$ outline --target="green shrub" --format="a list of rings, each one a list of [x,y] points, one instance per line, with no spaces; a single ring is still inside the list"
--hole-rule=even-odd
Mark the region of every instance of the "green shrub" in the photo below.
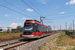
[[[72,49],[75,50],[75,47]]]
[[[10,33],[9,29],[8,31],[7,29],[6,33]]]
[[[49,50],[51,50],[50,48]]]
[[[72,31],[65,31],[66,35],[71,36],[69,37],[75,38],[75,33]]]
[[[46,44],[47,43],[44,43],[44,47]]]
[[[16,38],[14,35],[13,38]]]
[[[65,31],[66,35],[70,36],[71,35],[74,33],[71,31]]]
[[[1,37],[0,40],[2,40]]]
[[[15,33],[19,33],[19,30],[15,30]]]
[[[22,33],[21,32],[20,37],[22,37]]]

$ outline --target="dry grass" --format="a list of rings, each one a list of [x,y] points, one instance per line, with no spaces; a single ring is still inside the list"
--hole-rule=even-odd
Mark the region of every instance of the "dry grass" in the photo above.
[[[23,34],[21,33],[8,33],[10,34],[6,33],[0,33],[0,40],[3,40],[16,38],[20,38],[20,34]]]
[[[75,50],[75,39],[72,38],[68,36],[64,33],[62,33],[60,34],[51,40],[46,43],[45,44],[45,45],[39,47],[40,49],[41,50]],[[39,49],[38,48],[38,50],[39,50]]]

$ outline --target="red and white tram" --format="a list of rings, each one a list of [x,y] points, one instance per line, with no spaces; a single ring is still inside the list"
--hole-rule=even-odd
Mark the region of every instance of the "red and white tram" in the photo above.
[[[24,29],[22,37],[26,39],[31,39],[38,38],[49,35],[53,32],[51,32],[51,27],[49,26],[47,26],[43,24],[36,20],[26,20],[24,24]]]

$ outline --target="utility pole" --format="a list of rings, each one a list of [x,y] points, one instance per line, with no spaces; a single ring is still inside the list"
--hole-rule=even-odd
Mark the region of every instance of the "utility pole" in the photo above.
[[[65,27],[67,32],[67,22],[65,22]]]
[[[74,31],[74,19],[73,21],[73,33]]]
[[[54,28],[55,31],[55,25],[53,26]]]
[[[55,25],[53,26],[54,30],[54,34],[55,32]]]
[[[61,30],[61,24],[60,26],[60,32]]]
[[[40,17],[40,23],[41,21],[41,15]]]
[[[40,15],[40,23],[41,21],[43,25],[43,21],[42,18],[46,18],[45,17],[41,17]]]

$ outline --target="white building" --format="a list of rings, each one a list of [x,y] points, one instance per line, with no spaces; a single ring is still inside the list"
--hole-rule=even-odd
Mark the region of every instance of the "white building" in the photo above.
[[[10,27],[4,28],[5,27],[0,27],[0,32],[6,32],[8,30],[11,32],[12,29]]]

